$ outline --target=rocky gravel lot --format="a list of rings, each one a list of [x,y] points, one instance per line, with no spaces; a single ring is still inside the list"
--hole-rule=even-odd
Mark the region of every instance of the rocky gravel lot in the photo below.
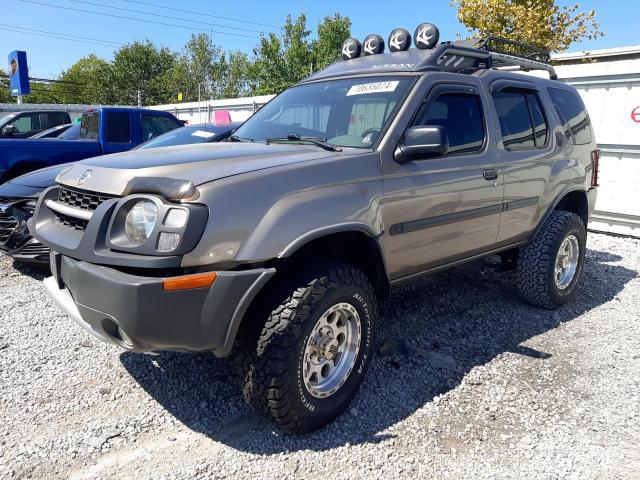
[[[494,273],[487,265],[465,267],[415,281],[400,288],[382,305],[377,354],[361,391],[348,412],[327,428],[307,437],[288,437],[245,407],[231,365],[210,355],[163,354],[155,356],[126,353],[97,341],[62,315],[45,295],[39,272],[0,259],[0,478],[145,479],[226,478],[447,478],[506,479],[511,478],[640,479],[640,241],[591,234],[585,273],[576,301],[554,313],[519,304],[510,286],[510,276]]]

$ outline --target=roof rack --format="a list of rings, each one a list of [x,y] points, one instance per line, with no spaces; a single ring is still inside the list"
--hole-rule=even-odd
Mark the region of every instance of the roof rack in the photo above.
[[[507,39],[493,35],[491,35],[480,40],[476,45],[476,47],[487,51],[514,56],[543,63],[549,63],[551,58],[549,51],[537,47],[529,44]]]
[[[442,50],[437,57],[436,61],[438,68],[449,72],[463,73],[467,71],[513,66],[519,67],[522,71],[538,70],[547,71],[552,80],[557,80],[558,76],[553,66],[549,65],[550,55],[548,51],[523,43],[505,39],[494,36],[489,36],[472,45],[461,43],[446,43],[441,45]]]
[[[363,43],[354,38],[347,38],[343,44],[341,54],[343,62],[337,62],[312,75],[308,80],[312,80],[379,70],[390,71],[411,71],[415,72],[438,71],[467,74],[473,74],[479,71],[505,67],[516,67],[524,71],[539,70],[547,72],[552,80],[559,80],[556,71],[550,64],[550,55],[549,51],[524,43],[503,38],[493,35],[473,41],[459,41],[438,43],[439,31],[435,25],[423,22],[416,30],[413,36],[405,29],[394,29],[388,40],[390,53],[384,53],[385,43],[380,35],[368,35]],[[410,48],[412,39],[416,48]]]

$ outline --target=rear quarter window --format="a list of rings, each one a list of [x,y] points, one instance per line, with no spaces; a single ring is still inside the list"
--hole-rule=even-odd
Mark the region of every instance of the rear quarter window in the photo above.
[[[558,112],[563,123],[572,133],[574,144],[579,145],[590,144],[593,139],[593,135],[589,116],[582,100],[576,92],[555,88],[548,88],[549,94]]]
[[[99,132],[99,112],[84,113],[81,120],[80,135],[79,139],[90,140],[97,140]]]

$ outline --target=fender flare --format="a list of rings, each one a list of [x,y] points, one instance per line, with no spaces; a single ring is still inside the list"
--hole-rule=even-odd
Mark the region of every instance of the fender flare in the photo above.
[[[291,257],[297,251],[305,245],[314,240],[333,234],[351,232],[355,231],[363,233],[375,240],[380,249],[378,240],[382,233],[376,234],[372,228],[366,224],[358,222],[348,222],[327,226],[312,230],[298,237],[288,244],[277,256],[278,259]]]
[[[376,274],[376,278],[370,278],[378,292],[385,298],[390,292],[390,281],[384,249],[382,245],[382,235],[383,231],[376,233],[371,226],[364,223],[356,222],[345,222],[312,230],[300,236],[293,241],[278,254],[277,259],[285,259],[291,257],[298,251],[313,241],[337,233],[363,233],[373,242],[375,251],[378,257],[380,264]]]
[[[551,214],[555,209],[560,202],[569,194],[575,192],[582,192],[587,198],[587,190],[583,187],[569,187],[561,192],[554,200],[543,216],[541,218],[538,224],[529,237],[527,241],[531,241],[538,233],[541,228]]]

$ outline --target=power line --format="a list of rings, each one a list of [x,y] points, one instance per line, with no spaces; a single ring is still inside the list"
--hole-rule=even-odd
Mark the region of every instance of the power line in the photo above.
[[[239,22],[261,26],[280,29],[282,28],[279,26],[273,25],[257,22],[230,17],[227,17],[209,14],[207,13],[183,9],[179,9],[142,1],[136,0],[121,0],[130,3],[144,5],[157,8],[162,9],[203,16],[231,21]]]
[[[72,41],[78,43],[83,43],[88,44],[105,47],[113,48],[113,45],[110,45],[102,43],[94,42],[83,40],[81,40],[59,36],[48,35],[44,34],[40,34],[19,30],[4,27],[0,27],[0,30],[28,35],[35,36],[43,38],[50,38],[54,39]]]
[[[56,38],[83,42],[95,44],[107,44],[110,46],[119,46],[123,45],[122,43],[88,37],[73,35],[62,33],[35,29],[13,25],[4,24],[0,23],[0,27],[4,27],[5,30],[12,29],[19,32],[38,36],[47,36],[51,38]]]
[[[238,33],[224,32],[187,26],[168,23],[119,15],[74,8],[70,7],[67,7],[45,3],[32,0],[20,0],[21,2],[65,10],[91,14],[136,21],[140,22],[160,25],[186,29],[193,31],[195,30],[204,32],[208,32],[225,35],[236,36],[254,39],[258,37]]]
[[[225,28],[254,33],[264,34],[266,32],[263,31],[248,29],[238,27],[212,23],[166,15],[159,14],[145,11],[113,6],[100,3],[96,3],[83,0],[70,0],[71,2],[118,10],[127,12],[136,13],[175,20],[206,25],[216,27]]]

